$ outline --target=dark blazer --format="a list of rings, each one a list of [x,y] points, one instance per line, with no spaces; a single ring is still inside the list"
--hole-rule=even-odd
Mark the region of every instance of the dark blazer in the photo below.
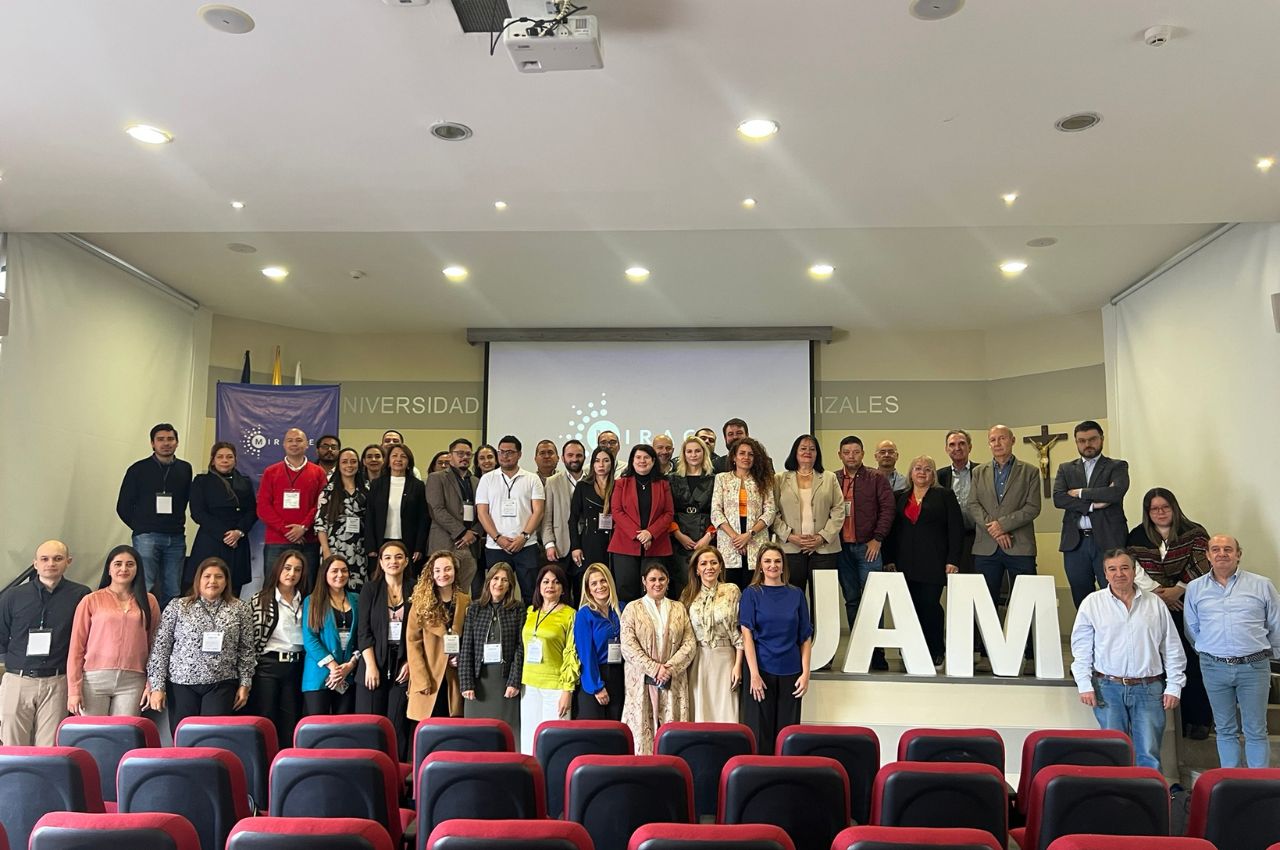
[[[233,584],[238,587],[251,581],[251,555],[248,533],[258,521],[254,489],[251,479],[236,470],[228,480],[211,471],[196,476],[190,486],[189,503],[192,518],[199,527],[184,572],[183,588],[188,587],[194,576],[195,568],[208,557],[220,557],[227,563],[231,570]],[[224,535],[235,528],[245,535],[234,548],[226,546],[223,541]],[[265,565],[268,572],[272,565]]]
[[[1123,501],[1130,484],[1127,462],[1099,455],[1092,478],[1086,487],[1084,463],[1082,457],[1058,466],[1053,489],[1054,506],[1064,510],[1060,547],[1061,552],[1071,551],[1077,548],[1081,540],[1079,521],[1086,512],[1090,520],[1096,545],[1101,550],[1124,547],[1128,536],[1128,527],[1123,508]],[[1092,502],[1106,502],[1108,506],[1088,512]],[[1068,490],[1082,488],[1081,497],[1068,496]]]
[[[523,647],[522,632],[527,612],[523,604],[507,607],[487,605],[483,606],[473,603],[467,607],[461,635],[458,668],[460,691],[475,690],[483,664],[483,648],[496,612],[498,622],[497,626],[501,636],[504,681],[508,687],[520,688],[523,665]]]
[[[411,597],[415,583],[415,577],[412,570],[407,569],[403,577],[404,610],[401,640],[393,655],[388,637],[389,617],[387,607],[387,590],[385,580],[370,581],[362,587],[358,602],[357,630],[358,638],[357,647],[360,652],[367,648],[373,648],[376,661],[384,674],[388,672],[394,680],[402,664],[407,662],[408,627],[411,615]],[[363,673],[357,680],[363,683]]]
[[[400,507],[401,527],[403,540],[410,549],[410,557],[415,552],[427,555],[426,544],[429,526],[424,483],[411,474],[407,474]],[[390,489],[390,474],[384,474],[371,484],[368,495],[366,521],[366,544],[368,552],[375,552],[385,541],[385,530]]]
[[[572,548],[584,550],[584,564],[609,563],[608,552],[612,531],[599,529],[598,519],[602,511],[602,501],[594,489],[594,480],[585,478],[575,486],[570,505],[570,522],[569,529]]]
[[[938,485],[949,490],[952,489],[953,467],[949,462],[946,466],[937,470],[936,476]],[[971,474],[978,464],[971,460],[967,463],[967,467]]]
[[[893,563],[910,581],[940,585],[946,583],[946,564],[960,566],[964,531],[963,517],[956,497],[949,488],[934,485],[925,495],[917,521],[913,524],[904,513],[912,490],[897,494],[895,518],[885,545],[885,563]]]
[[[635,556],[642,556],[640,544],[634,537],[641,529],[637,489],[637,478],[627,475],[616,480],[611,501],[611,510],[614,522],[614,531],[607,550],[612,553]],[[653,541],[643,556],[659,558],[672,555],[670,528],[673,516],[673,505],[670,486],[666,479],[654,476],[651,481],[651,500],[649,521],[644,527],[651,533]]]

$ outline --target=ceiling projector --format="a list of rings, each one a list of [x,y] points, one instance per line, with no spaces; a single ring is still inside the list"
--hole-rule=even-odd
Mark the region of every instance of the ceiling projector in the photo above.
[[[603,67],[598,21],[594,15],[564,14],[563,10],[568,7],[552,0],[512,0],[509,4],[513,17],[504,21],[502,40],[517,70],[522,73],[542,73],[551,71],[598,69]]]

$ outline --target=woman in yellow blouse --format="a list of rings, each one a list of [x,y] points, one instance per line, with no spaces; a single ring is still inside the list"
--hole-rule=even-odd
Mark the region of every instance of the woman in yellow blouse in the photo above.
[[[769,530],[776,517],[773,465],[762,444],[749,437],[743,437],[733,444],[729,471],[718,474],[715,479],[712,503],[712,522],[717,530],[716,546],[723,555],[728,576],[740,589],[750,580],[758,551],[769,539]]]
[[[434,716],[461,717],[463,708],[457,668],[462,629],[470,597],[457,586],[458,559],[452,551],[440,550],[431,554],[413,592],[407,633],[409,674],[407,717],[415,721]]]
[[[573,692],[578,684],[580,667],[573,640],[574,609],[562,602],[567,581],[565,574],[559,565],[551,563],[542,568],[536,577],[533,605],[528,609],[522,635],[524,648],[522,682],[524,689],[520,704],[521,752],[532,756],[534,738],[538,725],[545,720],[568,719]]]
[[[715,547],[703,546],[696,550],[690,560],[688,580],[680,600],[687,609],[697,643],[697,648],[690,674],[690,689],[694,722],[739,722],[739,701],[736,692],[742,678],[743,647],[738,618],[741,592],[736,585],[726,581],[723,557]]]

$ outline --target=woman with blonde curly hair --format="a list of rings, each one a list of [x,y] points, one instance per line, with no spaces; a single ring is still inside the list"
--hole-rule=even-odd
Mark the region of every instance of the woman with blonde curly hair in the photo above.
[[[409,679],[407,716],[415,721],[428,717],[461,717],[463,708],[457,669],[461,635],[470,597],[457,586],[458,559],[452,551],[439,550],[430,554],[426,566],[413,591],[408,629],[408,648]]]

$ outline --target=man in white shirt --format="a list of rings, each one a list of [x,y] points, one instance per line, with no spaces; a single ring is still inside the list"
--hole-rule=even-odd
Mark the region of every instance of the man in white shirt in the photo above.
[[[1103,563],[1108,586],[1087,596],[1080,605],[1071,635],[1072,671],[1083,704],[1092,707],[1101,728],[1126,732],[1134,743],[1136,765],[1160,769],[1159,757],[1166,719],[1166,711],[1177,707],[1185,680],[1186,657],[1168,608],[1155,594],[1140,590],[1135,584],[1136,565],[1124,549],[1110,549],[1104,554]]]
[[[569,587],[565,589],[565,599],[575,606],[578,602],[582,569],[572,560],[569,533],[569,519],[572,495],[578,483],[582,479],[585,460],[585,445],[578,440],[572,439],[564,444],[561,454],[564,469],[557,472],[547,479],[544,485],[545,497],[545,509],[541,524],[541,538],[547,562],[558,562],[569,579]]]
[[[497,447],[499,467],[485,474],[480,480],[475,497],[477,516],[487,535],[485,548],[486,568],[504,561],[513,567],[524,601],[531,601],[538,567],[537,550],[537,531],[541,524],[545,503],[545,492],[542,482],[536,474],[520,469],[521,443],[515,436],[508,435],[501,438]]]

